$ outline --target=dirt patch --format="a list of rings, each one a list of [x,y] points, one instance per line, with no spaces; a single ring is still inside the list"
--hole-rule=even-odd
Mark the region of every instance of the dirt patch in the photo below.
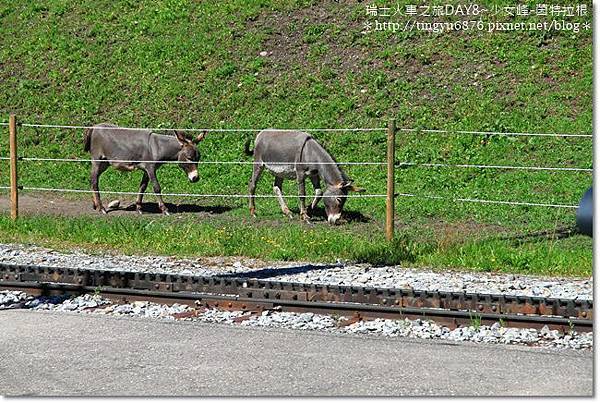
[[[289,74],[290,70],[299,69],[312,73],[321,73],[324,67],[330,68],[340,78],[352,74],[357,75],[377,71],[383,73],[388,81],[419,76],[429,78],[433,83],[448,77],[448,72],[456,71],[456,78],[465,83],[469,83],[472,73],[489,73],[485,63],[475,64],[471,60],[459,61],[445,51],[432,51],[422,48],[422,44],[430,40],[430,35],[423,33],[408,36],[399,34],[389,35],[382,39],[373,39],[374,33],[365,33],[365,23],[369,21],[364,15],[364,6],[348,0],[328,0],[315,5],[287,12],[283,11],[263,14],[257,18],[248,22],[247,30],[256,34],[268,32],[262,44],[263,50],[267,52],[270,68],[264,75],[278,77]],[[452,41],[461,41],[469,37],[463,32],[458,32],[452,37]]]
[[[454,32],[443,36],[443,40],[449,42],[447,48],[436,47],[430,34],[421,32],[408,35],[398,33],[380,38],[373,33],[365,34],[365,22],[370,21],[365,15],[364,6],[353,1],[329,0],[291,11],[266,12],[247,22],[246,31],[263,38],[261,50],[267,52],[266,66],[261,73],[262,80],[270,84],[306,77],[335,86],[340,81],[352,80],[352,85],[365,87],[375,82],[376,90],[383,88],[392,88],[398,83],[408,87],[413,105],[427,105],[441,96],[454,96],[452,88],[470,89],[482,93],[487,89],[497,87],[498,98],[509,105],[519,106],[517,88],[532,81],[546,91],[553,88],[559,82],[565,80],[558,74],[524,76],[520,73],[513,71],[514,63],[491,52],[476,51],[477,41],[486,40],[485,33]],[[544,68],[555,71],[562,64],[559,43],[561,36],[546,39],[547,52],[552,51]],[[453,55],[448,48],[464,47],[465,54],[476,53],[477,59]],[[454,102],[445,102],[450,113]],[[416,19],[427,21],[427,16]]]
[[[106,216],[92,209],[92,201],[84,198],[70,198],[51,193],[42,194],[28,193],[19,196],[19,214],[24,216],[41,215],[48,215],[70,217],[86,216],[99,218],[120,216],[139,217],[132,200],[122,200],[119,209],[110,210]],[[165,203],[171,215],[178,216],[192,216],[202,220],[219,217],[219,222],[236,221],[234,222],[257,227],[279,227],[288,225],[294,222],[301,222],[299,216],[299,209],[292,207],[293,218],[288,218],[282,215],[263,216],[255,219],[247,215],[229,214],[238,207],[219,204],[209,201],[207,205],[190,203]],[[348,226],[352,227],[351,231],[357,231],[356,226],[361,231],[367,228],[376,232],[380,225],[376,220],[357,211],[347,210],[344,215],[342,229],[349,230]],[[307,227],[322,226],[328,226],[325,212],[322,207],[318,207],[312,214],[312,223],[306,223]],[[154,216],[161,217],[162,215],[157,203],[143,202],[143,216]],[[0,198],[0,213],[8,214],[10,210],[10,198],[3,194]],[[110,200],[106,199],[104,205],[108,206]],[[242,210],[247,211],[245,205]]]
[[[75,199],[69,199],[50,194],[40,195],[28,194],[19,196],[19,213],[25,215],[38,215],[42,214],[47,215],[72,216],[101,216],[101,213],[93,210],[91,200]],[[232,209],[231,207],[217,205],[211,206],[207,206],[185,203],[178,204],[166,203],[171,214],[193,214],[201,216],[211,216],[224,213]],[[108,216],[138,216],[134,205],[123,200],[119,209],[109,211]],[[161,213],[157,203],[143,203],[143,210],[144,214],[149,214],[160,215]],[[4,195],[0,197],[0,212],[5,213],[10,212],[10,198]]]
[[[209,205],[194,204],[189,202],[177,204],[173,203],[166,203],[171,215],[183,217],[190,216],[204,220],[212,218],[222,223],[232,221],[257,228],[266,227],[279,227],[288,225],[293,222],[300,222],[298,209],[292,208],[294,219],[276,215],[259,217],[257,220],[245,215],[231,214],[236,207],[215,204]],[[467,239],[492,235],[508,234],[512,232],[505,227],[472,221],[458,222],[447,222],[437,219],[431,219],[421,225],[395,220],[395,227],[397,231],[409,230],[433,232],[434,238],[442,245],[450,245]],[[70,217],[88,216],[100,218],[107,217],[92,209],[92,201],[86,199],[66,198],[60,195],[49,193],[44,194],[28,193],[19,196],[19,214],[24,216],[47,215]],[[357,211],[349,210],[344,213],[343,224],[338,227],[341,231],[378,234],[382,231],[383,222]],[[139,217],[132,201],[121,200],[120,208],[109,211],[108,217],[122,216]],[[323,208],[319,207],[312,213],[312,222],[304,224],[307,228],[328,227]],[[162,216],[157,203],[143,203],[143,216]],[[0,198],[0,213],[6,214],[10,213],[10,198],[3,194]]]
[[[341,1],[328,1],[316,7],[308,7],[289,12],[280,12],[264,15],[249,23],[248,30],[253,31],[260,31],[267,27],[273,27],[272,32],[263,43],[264,49],[269,52],[269,59],[273,61],[273,66],[275,71],[287,72],[290,67],[302,66],[306,68],[309,64],[311,48],[319,44],[327,46],[327,50],[319,55],[319,64],[332,67],[339,72],[358,72],[359,67],[368,63],[368,54],[359,46],[343,46],[346,41],[354,42],[351,35],[360,33],[362,21],[349,21],[343,11],[349,12],[357,5],[353,2]],[[342,29],[346,32],[334,34],[333,30]],[[370,67],[383,67],[379,65]]]

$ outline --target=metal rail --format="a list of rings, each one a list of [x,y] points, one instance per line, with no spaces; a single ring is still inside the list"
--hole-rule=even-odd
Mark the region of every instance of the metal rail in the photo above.
[[[285,311],[337,314],[362,318],[430,319],[452,327],[471,324],[475,320],[482,324],[490,324],[502,320],[505,326],[535,328],[546,326],[564,331],[574,330],[588,332],[593,330],[593,301],[456,292],[421,291],[417,290],[312,284],[262,280],[244,277],[244,273],[239,273],[236,278],[229,275],[208,277],[123,271],[108,271],[23,265],[0,264],[0,288],[25,290],[36,295],[97,292],[108,298],[121,301],[148,300],[166,303],[178,302],[194,305],[198,308],[209,307],[250,311],[260,311],[266,309],[279,309]]]

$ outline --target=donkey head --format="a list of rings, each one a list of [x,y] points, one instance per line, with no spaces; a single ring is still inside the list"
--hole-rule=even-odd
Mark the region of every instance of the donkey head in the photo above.
[[[197,166],[200,156],[197,146],[198,143],[204,139],[206,132],[202,133],[192,140],[188,140],[181,131],[175,131],[175,135],[181,147],[177,155],[177,159],[180,167],[186,174],[191,182],[197,182],[199,178]]]
[[[328,186],[322,195],[328,222],[330,224],[335,225],[341,217],[343,207],[346,201],[348,192],[350,191],[359,192],[364,192],[365,189],[356,187],[350,179],[349,181],[332,186]]]

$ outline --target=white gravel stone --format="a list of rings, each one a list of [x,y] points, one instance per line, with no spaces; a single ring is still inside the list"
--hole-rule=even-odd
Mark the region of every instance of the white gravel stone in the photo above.
[[[12,291],[6,290],[4,291],[0,291],[0,309],[7,309],[16,307],[26,303],[25,302],[29,299],[26,293],[21,291]]]
[[[125,314],[132,313],[133,311],[133,307],[130,305],[128,304],[124,304],[126,305],[118,305],[118,306],[114,308],[113,312],[119,314]]]

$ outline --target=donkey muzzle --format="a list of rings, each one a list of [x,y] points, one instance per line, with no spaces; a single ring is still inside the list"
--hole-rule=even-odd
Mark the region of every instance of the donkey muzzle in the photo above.
[[[190,182],[194,183],[198,181],[199,180],[199,176],[197,170],[195,170],[193,171],[188,173],[188,178]]]
[[[338,224],[337,223],[341,217],[341,213],[336,214],[328,215],[328,223],[332,225]]]

